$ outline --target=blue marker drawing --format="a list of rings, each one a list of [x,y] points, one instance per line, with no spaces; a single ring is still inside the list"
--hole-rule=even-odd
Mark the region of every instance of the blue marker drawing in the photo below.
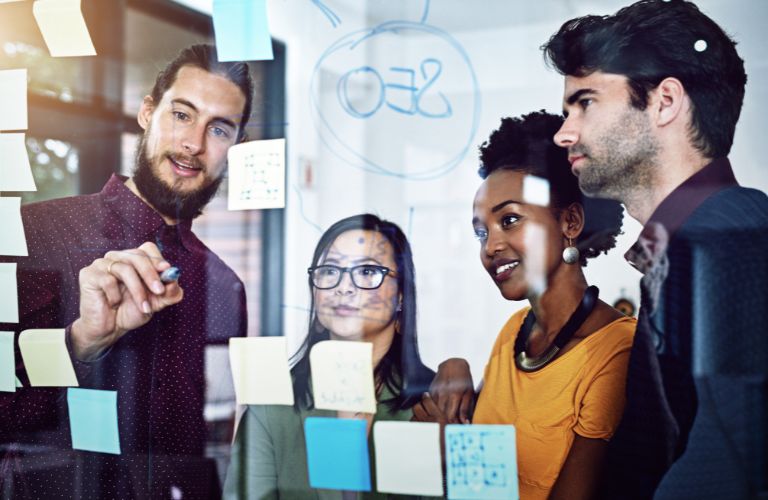
[[[315,65],[310,91],[313,116],[321,142],[335,155],[351,166],[368,172],[410,180],[430,180],[443,176],[459,164],[473,145],[480,117],[480,94],[476,75],[466,52],[460,44],[446,32],[424,23],[430,7],[426,0],[422,22],[390,21],[345,35],[330,46],[320,57]],[[346,136],[346,131],[355,129],[361,120],[368,120],[370,134],[385,133],[389,150],[405,151],[409,146],[425,147],[419,140],[420,134],[447,138],[432,163],[408,165],[407,172],[401,158],[375,149],[371,151]],[[380,66],[359,64],[358,51],[376,50],[385,55]],[[331,89],[335,89],[336,105],[323,96],[321,108],[320,93],[327,91],[327,83],[320,84],[320,75],[338,75]],[[459,103],[453,103],[443,90],[449,78],[453,87],[465,88],[468,96]],[[339,75],[337,68],[342,67],[349,58],[348,69]],[[402,49],[405,42],[410,42],[414,49],[409,51]],[[405,52],[409,55],[407,60],[397,61]]]
[[[317,224],[309,219],[306,214],[304,210],[304,206],[303,197],[300,188],[296,185],[292,185],[294,191],[299,200],[299,212],[302,219],[308,224],[312,227],[316,229],[319,233],[323,233],[323,229]]]
[[[429,13],[430,4],[430,0],[425,0],[423,12],[420,22],[423,24],[426,23],[427,18]]]
[[[330,8],[325,5],[319,0],[311,0],[313,4],[317,6],[329,20],[331,23],[333,28],[336,28],[340,23],[341,25],[341,20]]]
[[[515,429],[510,425],[447,425],[445,429],[445,451],[446,455],[448,499],[487,499],[491,500],[514,499],[519,498],[517,473]]]

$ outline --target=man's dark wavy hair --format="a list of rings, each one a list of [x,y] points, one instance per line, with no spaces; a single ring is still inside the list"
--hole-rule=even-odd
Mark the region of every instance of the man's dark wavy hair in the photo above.
[[[238,129],[238,142],[246,138],[245,130],[251,114],[254,85],[250,73],[248,65],[244,62],[222,62],[218,61],[215,47],[211,45],[197,44],[186,48],[158,74],[150,95],[156,105],[160,103],[164,94],[174,83],[180,69],[185,66],[195,67],[224,77],[236,85],[244,94],[246,101],[240,119],[240,125]]]
[[[372,214],[361,214],[342,219],[325,231],[316,246],[311,265],[317,266],[338,236],[350,230],[366,230],[378,232],[392,245],[396,267],[396,278],[399,292],[402,296],[401,309],[395,312],[400,332],[395,335],[391,346],[374,371],[375,380],[384,384],[394,395],[394,399],[383,401],[391,411],[409,408],[420,401],[424,392],[428,391],[435,373],[424,365],[419,355],[416,331],[416,299],[415,272],[410,244],[402,230],[395,224]],[[307,337],[294,358],[298,360],[292,370],[296,409],[311,409],[314,404],[311,392],[311,372],[309,354],[313,346],[321,341],[330,339],[330,332],[320,322],[316,315],[311,275],[308,280],[311,298],[310,321]]]
[[[548,180],[550,188],[551,209],[556,213],[574,203],[583,204],[585,215],[585,226],[575,245],[579,248],[581,265],[586,266],[587,260],[607,251],[616,246],[616,238],[621,232],[623,209],[617,201],[585,197],[580,191],[577,178],[571,172],[566,149],[559,147],[553,142],[553,137],[563,124],[563,118],[546,112],[542,110],[513,118],[502,118],[500,127],[479,148],[481,165],[477,173],[484,179],[497,170],[512,170],[536,176]]]
[[[545,61],[563,75],[582,77],[597,71],[625,76],[628,80],[631,105],[640,110],[646,109],[648,93],[667,77],[677,78],[682,84],[692,103],[690,135],[693,146],[707,158],[726,157],[730,151],[743,100],[747,78],[743,62],[736,50],[736,43],[711,19],[701,12],[695,4],[682,0],[641,0],[609,16],[590,15],[569,20],[543,46]]]

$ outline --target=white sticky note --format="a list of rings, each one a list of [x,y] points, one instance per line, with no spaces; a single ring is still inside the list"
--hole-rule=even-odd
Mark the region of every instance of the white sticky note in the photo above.
[[[10,70],[0,70],[0,111],[0,131],[25,130],[28,128],[27,83],[27,69],[12,69]]]
[[[79,386],[76,376],[65,342],[65,329],[31,329],[22,331],[19,337],[19,346],[25,367],[31,386],[45,386],[56,387]]]
[[[248,337],[246,338],[231,338],[229,342],[229,354],[237,402],[239,404],[263,404],[294,405],[294,398],[287,353],[286,337]]]
[[[0,197],[0,230],[0,255],[13,256],[28,256],[26,241],[20,212],[21,202],[21,197]]]
[[[0,331],[0,391],[5,392],[15,392],[17,386],[16,383],[18,380],[15,375],[14,337],[14,332],[10,331]]]
[[[329,340],[317,343],[310,353],[310,363],[312,375],[313,395],[315,407],[319,409],[373,413],[376,411],[376,404],[373,380],[372,355],[372,344],[367,342]]]
[[[18,300],[16,271],[17,267],[17,263],[0,263],[0,322],[11,323],[18,323],[19,319],[18,312]]]
[[[25,144],[25,133],[5,133],[0,135],[0,192],[17,191],[37,191],[32,173]]]
[[[550,186],[548,180],[543,178],[531,175],[525,175],[523,182],[523,200],[525,203],[543,206],[548,206],[550,201]]]
[[[387,493],[432,496],[443,496],[443,490],[440,441],[440,427],[439,423],[380,421],[374,424],[374,442],[376,469],[377,491]]]
[[[36,0],[33,6],[33,13],[50,53],[54,57],[87,56],[95,56],[96,52],[92,42],[82,13],[80,0]]]
[[[274,139],[272,140],[252,141],[232,146],[228,152],[228,174],[229,178],[228,203],[228,210],[285,208],[285,139]]]

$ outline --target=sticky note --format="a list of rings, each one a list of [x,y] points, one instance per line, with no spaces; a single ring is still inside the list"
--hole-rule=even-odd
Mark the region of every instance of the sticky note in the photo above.
[[[514,427],[510,425],[451,425],[445,426],[445,443],[448,499],[497,499],[502,500],[519,498],[516,456],[516,444]]]
[[[18,312],[18,297],[17,292],[16,263],[0,263],[0,322],[11,323],[18,323],[19,319]]]
[[[318,417],[307,417],[304,424],[309,481],[312,488],[358,491],[370,491],[371,487],[369,458],[366,433],[367,422],[363,419],[345,419]]]
[[[16,387],[17,388],[21,388],[23,387],[23,383],[21,381],[18,377],[15,377]]]
[[[310,353],[314,404],[316,408],[343,411],[375,413],[376,407],[373,379],[372,356],[372,344],[367,342],[343,341],[328,340],[317,343]]]
[[[228,210],[260,209],[281,208],[285,207],[285,139],[275,139],[271,140],[252,141],[232,146],[228,151],[228,174],[229,178],[228,205]]]
[[[36,191],[36,187],[30,165],[25,144],[25,134],[21,133],[6,133],[0,135],[0,192],[15,191]]]
[[[10,70],[0,70],[0,111],[0,131],[25,130],[28,128],[27,87],[27,69],[12,69]]]
[[[0,197],[0,225],[0,255],[17,256],[27,256],[28,254],[26,242],[20,209],[21,207],[21,197]]]
[[[268,23],[266,0],[213,0],[213,21],[218,61],[237,61],[270,60],[274,59]]]
[[[523,182],[523,200],[525,203],[543,206],[548,206],[550,201],[550,186],[548,180],[543,178],[531,175],[525,175]]]
[[[294,405],[294,400],[292,383],[288,361],[286,337],[248,337],[246,338],[231,338],[229,342],[229,353],[237,404],[263,404]]]
[[[73,449],[115,454],[121,454],[119,437],[117,411],[117,391],[74,388],[68,388],[67,393],[67,401],[69,414],[72,445]]]
[[[51,56],[56,57],[85,56],[96,56],[96,51],[91,40],[81,9],[81,0],[36,0],[33,6],[33,13]]]
[[[377,491],[386,493],[434,496],[443,496],[440,438],[440,425],[436,423],[380,421],[373,425]]]
[[[14,332],[8,331],[0,331],[0,391],[9,392],[15,392],[16,386],[15,366],[14,347]]]
[[[79,386],[66,345],[64,329],[30,329],[22,331],[19,338],[19,345],[24,364],[30,381],[30,386]]]

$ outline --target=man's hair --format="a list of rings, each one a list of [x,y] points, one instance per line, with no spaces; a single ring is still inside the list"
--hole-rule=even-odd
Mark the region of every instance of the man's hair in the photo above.
[[[563,117],[546,113],[544,110],[512,118],[502,118],[500,127],[479,147],[481,164],[478,173],[483,180],[496,170],[511,170],[547,179],[550,189],[551,208],[555,214],[574,203],[580,203],[584,208],[585,226],[577,242],[580,253],[580,264],[585,267],[588,259],[608,251],[615,246],[617,236],[621,231],[623,209],[617,201],[584,197],[580,191],[577,177],[571,173],[566,149],[557,146],[552,139],[563,123]]]
[[[625,76],[628,80],[631,105],[641,110],[646,109],[648,93],[667,77],[677,78],[682,84],[692,103],[690,135],[693,146],[707,158],[725,157],[729,153],[743,101],[746,78],[743,61],[735,50],[736,43],[711,19],[701,12],[695,4],[684,0],[642,0],[620,10],[613,16],[584,16],[567,21],[543,47],[545,60],[561,74],[579,77],[587,76],[596,71]]]
[[[243,62],[220,62],[217,57],[215,46],[203,44],[197,44],[186,48],[158,74],[155,83],[151,92],[151,96],[156,105],[160,102],[164,94],[174,83],[180,69],[185,66],[196,67],[224,77],[240,88],[246,99],[241,118],[238,134],[238,140],[242,140],[245,136],[245,129],[251,115],[253,92],[253,84],[248,65]]]

